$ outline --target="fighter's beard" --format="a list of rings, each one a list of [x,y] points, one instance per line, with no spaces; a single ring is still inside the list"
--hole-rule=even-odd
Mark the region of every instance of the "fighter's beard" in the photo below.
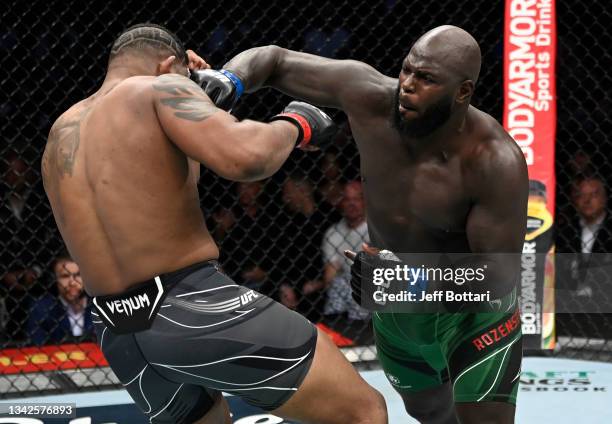
[[[436,103],[427,108],[419,117],[409,120],[403,118],[399,111],[399,87],[396,92],[393,110],[393,118],[392,123],[394,128],[398,130],[400,134],[412,138],[420,138],[430,134],[445,123],[450,118],[452,111],[452,97],[443,97]]]

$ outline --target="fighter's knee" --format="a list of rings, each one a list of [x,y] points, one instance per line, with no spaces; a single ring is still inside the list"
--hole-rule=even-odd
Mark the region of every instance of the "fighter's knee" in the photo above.
[[[376,390],[372,390],[372,392],[367,399],[360,403],[354,410],[354,416],[352,422],[363,424],[386,424],[388,420],[386,404],[384,397]]]
[[[216,396],[215,401],[213,405],[210,410],[208,410],[206,414],[197,420],[191,422],[194,424],[231,424],[232,421],[227,403],[221,393],[218,393]]]
[[[469,424],[511,424],[515,422],[515,405],[498,402],[488,402],[484,403],[458,404],[456,408],[457,413],[462,423]]]
[[[456,416],[452,407],[442,407],[444,408],[422,406],[418,407],[414,405],[409,405],[405,404],[405,408],[408,414],[419,422],[425,424],[449,423],[456,422],[453,418]]]
[[[388,421],[387,409],[386,402],[383,396],[376,390],[376,396],[372,406],[372,417],[373,423],[387,423]]]

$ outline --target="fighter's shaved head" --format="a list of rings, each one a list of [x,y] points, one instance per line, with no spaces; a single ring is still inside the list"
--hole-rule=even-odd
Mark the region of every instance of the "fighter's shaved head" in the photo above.
[[[415,42],[410,52],[411,56],[424,59],[447,69],[460,78],[464,80],[472,80],[475,84],[479,75],[481,64],[481,52],[477,42],[468,32],[458,27],[449,25],[445,25],[434,28],[423,35]]]
[[[430,30],[417,40],[404,60],[398,80],[398,87],[395,102],[393,123],[400,133],[413,137],[424,137],[443,125],[453,117],[465,114],[468,109],[480,71],[481,61],[481,53],[477,41],[464,30],[455,26],[445,25]]]

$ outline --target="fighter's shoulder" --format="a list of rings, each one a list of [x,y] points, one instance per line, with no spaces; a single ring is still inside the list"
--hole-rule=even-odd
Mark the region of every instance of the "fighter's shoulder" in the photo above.
[[[76,103],[60,114],[55,120],[51,126],[49,136],[49,140],[54,139],[59,135],[59,131],[67,127],[73,126],[77,122],[78,122],[83,114],[83,112],[87,107],[88,99],[84,99]]]
[[[158,77],[152,76],[134,76],[125,79],[115,86],[109,94],[108,99],[120,98],[124,100],[128,100],[145,101],[150,100],[154,91],[153,86],[157,80]]]
[[[136,76],[127,78],[118,84],[113,90],[113,94],[125,99],[148,100],[161,93],[170,94],[188,94],[188,91],[195,90],[201,91],[200,87],[188,78],[178,74],[164,74],[157,76]]]
[[[374,92],[384,90],[394,79],[386,76],[370,65],[364,62],[349,59],[337,62],[343,64],[345,75],[344,81],[353,82],[362,86],[366,90],[370,90]]]
[[[505,130],[500,123],[488,114],[477,109],[473,108],[471,112],[475,122],[474,138],[468,156],[469,167],[479,178],[492,178],[501,177],[505,175],[517,175],[526,172],[526,164],[523,153],[520,148],[514,140]]]
[[[381,73],[373,67],[365,63],[351,60],[350,72],[347,72],[347,91],[352,98],[350,108],[351,109],[370,114],[375,111],[387,113],[393,101],[393,94],[397,87],[397,79],[391,78]]]

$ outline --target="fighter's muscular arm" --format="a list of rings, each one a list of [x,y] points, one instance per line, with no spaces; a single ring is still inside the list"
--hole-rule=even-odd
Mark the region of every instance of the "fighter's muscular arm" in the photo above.
[[[238,122],[232,115],[216,107],[199,86],[187,78],[176,74],[165,74],[156,78],[152,85],[153,99],[154,105],[160,124],[167,135],[185,154],[203,164],[221,177],[236,181],[251,181],[269,177],[277,171],[287,158],[295,146],[299,131],[292,123],[277,121],[267,124],[246,120]]]
[[[235,74],[242,80],[247,92],[252,92],[264,87],[273,87],[291,96],[317,105],[342,109],[347,112],[356,112],[362,109],[367,100],[373,104],[380,104],[380,102],[372,102],[372,96],[385,95],[386,91],[382,88],[393,80],[384,76],[367,64],[352,60],[335,60],[309,54],[284,49],[277,46],[267,46],[246,50],[229,61],[223,68]]]
[[[520,268],[520,258],[525,234],[527,214],[528,180],[527,168],[523,155],[518,147],[510,140],[499,140],[488,146],[477,154],[471,176],[473,191],[473,205],[467,217],[466,232],[471,251],[477,254],[473,266],[487,265],[485,273],[486,279],[491,282],[495,292],[499,290],[504,294],[516,282]]]

